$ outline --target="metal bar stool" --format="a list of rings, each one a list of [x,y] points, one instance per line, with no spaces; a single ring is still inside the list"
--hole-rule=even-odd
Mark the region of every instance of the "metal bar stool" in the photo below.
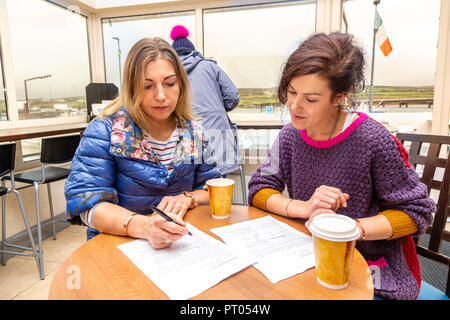
[[[240,168],[239,169],[240,173],[241,185],[242,190],[243,204],[247,206],[248,206],[247,185],[246,187],[245,176],[243,166],[243,164],[240,164]]]
[[[30,256],[34,256],[37,264],[38,270],[42,280],[43,278],[43,266],[32,235],[31,229],[24,207],[20,193],[15,187],[15,179],[14,172],[15,158],[16,144],[13,143],[0,145],[0,152],[1,156],[0,161],[0,175],[2,184],[0,188],[0,196],[2,199],[2,247],[0,251],[2,258],[2,265],[6,267],[6,261],[5,254],[21,255]],[[6,241],[6,193],[15,193],[17,198],[30,242],[31,247],[27,247],[8,243]],[[5,249],[7,246],[27,251],[33,251],[31,252],[21,252],[9,251]],[[9,189],[5,187],[5,183],[6,177],[3,176],[9,173],[8,180],[11,180],[11,188]]]
[[[50,212],[50,218],[52,226],[53,239],[56,240],[56,234],[50,183],[61,180],[66,179],[70,173],[70,169],[53,166],[44,166],[47,164],[60,164],[70,162],[74,155],[80,141],[80,135],[75,135],[46,138],[42,138],[41,155],[40,159],[42,168],[21,173],[15,175],[15,181],[27,184],[29,185],[16,189],[19,190],[34,186],[35,192],[36,211],[37,221],[37,227],[39,254],[39,258],[41,267],[41,279],[44,279],[43,257],[42,246],[42,232],[40,216],[39,184],[47,184],[48,197]],[[11,177],[5,177],[6,180]]]
[[[239,170],[240,181],[241,185],[242,203],[242,204],[247,206],[247,189],[245,181],[245,176],[243,166],[241,163],[239,166],[239,169],[229,173],[225,175],[222,175],[222,178],[226,178],[230,176],[231,175],[235,176],[238,175],[238,170]],[[239,203],[237,202],[233,202],[233,204]],[[237,195],[237,190],[236,193]]]
[[[237,153],[239,158],[239,172],[241,185],[241,189],[243,201],[243,205],[248,205],[247,192],[247,186],[246,186],[244,170],[243,166],[242,159],[239,154],[240,154],[239,149],[239,139],[238,128],[237,124],[233,122],[228,118],[228,121],[232,132],[234,137],[234,142],[237,149]],[[245,155],[244,158],[245,160]],[[228,113],[227,116],[228,117]]]

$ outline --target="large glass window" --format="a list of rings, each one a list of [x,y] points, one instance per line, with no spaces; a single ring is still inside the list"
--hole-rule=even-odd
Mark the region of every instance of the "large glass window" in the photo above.
[[[107,82],[114,83],[119,89],[121,86],[121,80],[124,63],[130,49],[135,43],[143,38],[150,37],[158,37],[162,38],[171,44],[170,34],[172,27],[178,24],[184,25],[188,29],[190,33],[189,39],[195,44],[195,11],[188,11],[184,12],[166,13],[139,16],[115,18],[102,18],[103,24],[104,51],[106,76]]]
[[[289,56],[298,46],[300,42],[315,31],[315,1],[295,1],[279,3],[204,10],[204,55],[217,61],[219,66],[227,73],[239,89],[241,100],[239,106],[232,111],[233,115],[238,112],[243,119],[246,115],[253,118],[255,112],[272,116],[281,111],[277,95],[277,88],[283,65]]]
[[[90,83],[90,70],[87,31],[87,19],[83,16],[44,0],[7,0],[7,8],[17,101],[19,119],[32,119],[62,117],[86,117],[85,87]]]
[[[378,11],[393,49],[389,56],[384,56],[380,48],[375,43],[374,78],[373,98],[374,102],[374,111],[381,112],[417,111],[430,113],[434,90],[440,5],[441,0],[391,0],[379,2]],[[359,43],[365,48],[367,62],[366,75],[366,90],[358,96],[363,100],[369,100],[369,89],[371,73],[372,48],[375,8],[372,0],[353,0],[345,2],[344,8],[348,24],[348,32],[354,34]]]

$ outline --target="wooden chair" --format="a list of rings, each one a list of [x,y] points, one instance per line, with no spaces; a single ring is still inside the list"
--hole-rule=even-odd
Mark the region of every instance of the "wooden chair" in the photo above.
[[[449,191],[450,179],[450,162],[448,158],[448,149],[441,150],[443,146],[450,148],[450,136],[427,135],[421,134],[397,133],[396,138],[403,144],[410,142],[409,153],[409,161],[417,170],[419,165],[423,165],[423,172],[420,178],[421,182],[428,186],[428,195],[433,189],[439,191],[437,203],[437,208],[432,225],[427,231],[430,236],[428,246],[419,245],[418,238],[415,239],[417,253],[425,257],[443,264],[447,266],[449,271],[447,278],[445,293],[447,297],[442,294],[443,299],[450,297],[450,290],[449,286],[450,280],[450,258],[440,252],[440,248],[443,241],[450,241],[450,232],[445,230],[447,219],[450,215],[450,195]],[[422,288],[418,298],[430,299],[432,292],[427,289],[437,289],[422,281]],[[435,178],[436,168],[444,168],[443,176],[441,182]],[[429,145],[427,154],[420,153],[424,144]],[[440,157],[440,154],[445,150],[447,158]],[[434,298],[440,298],[437,294]]]

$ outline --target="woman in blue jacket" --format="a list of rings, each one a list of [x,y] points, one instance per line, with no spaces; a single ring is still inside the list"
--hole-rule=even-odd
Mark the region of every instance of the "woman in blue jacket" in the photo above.
[[[129,52],[124,66],[123,85],[119,95],[86,129],[73,159],[70,174],[64,187],[67,204],[66,218],[70,222],[83,222],[89,226],[87,233],[88,240],[101,232],[145,239],[155,248],[166,248],[188,232],[182,219],[187,210],[201,204],[208,204],[208,192],[202,189],[208,179],[220,176],[213,159],[203,129],[194,121],[190,111],[189,81],[175,50],[165,41],[159,38],[145,38],[136,43]],[[157,215],[150,215],[152,205],[164,211],[182,226],[169,222]]]

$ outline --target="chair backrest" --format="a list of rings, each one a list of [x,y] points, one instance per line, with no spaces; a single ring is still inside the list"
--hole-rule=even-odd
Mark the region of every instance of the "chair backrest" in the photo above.
[[[80,140],[80,134],[75,135],[56,137],[43,138],[42,141],[41,152],[41,156],[40,161],[44,164],[50,164],[63,163],[71,161],[79,144]]]
[[[427,247],[418,244],[418,239],[415,239],[417,252],[423,256],[442,263],[450,267],[450,258],[440,252],[442,241],[450,241],[450,232],[445,230],[447,220],[450,215],[450,194],[449,190],[450,180],[450,165],[448,149],[450,147],[450,136],[429,135],[405,133],[397,133],[396,137],[403,145],[407,142],[411,143],[409,150],[409,161],[417,170],[419,165],[423,165],[423,172],[419,180],[427,186],[429,195],[433,189],[439,191],[437,203],[437,209],[434,216],[433,224],[427,231],[430,235],[430,239]],[[436,168],[443,168],[442,179],[437,181],[439,174],[436,175]],[[428,151],[425,156],[421,151],[422,147],[428,145]],[[449,295],[449,281],[447,281],[446,295]],[[447,159],[440,156],[443,151],[446,155]],[[441,150],[444,145],[446,149]]]
[[[14,170],[15,164],[15,159],[16,143],[7,143],[9,144],[4,144],[0,145],[0,177]]]
[[[100,103],[104,100],[111,100],[115,99],[118,95],[119,91],[115,85],[111,83],[91,83],[85,87],[86,92],[87,112],[89,117],[88,121],[92,120],[95,117],[92,111],[92,104],[96,103]]]

